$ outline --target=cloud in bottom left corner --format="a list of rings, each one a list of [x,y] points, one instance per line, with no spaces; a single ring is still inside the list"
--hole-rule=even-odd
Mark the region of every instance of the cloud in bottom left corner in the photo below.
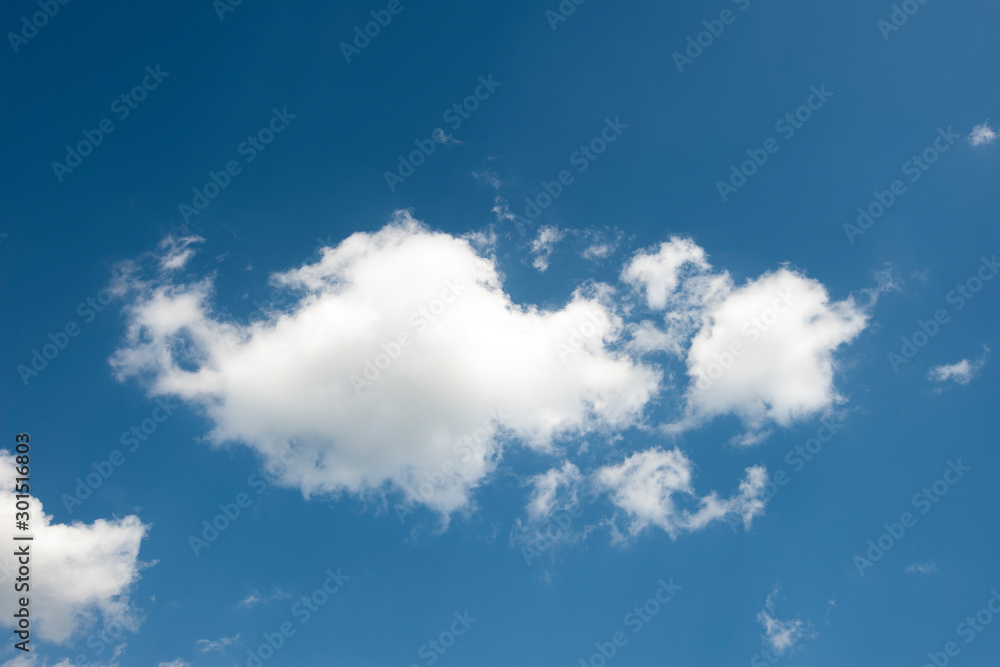
[[[140,545],[151,527],[134,515],[67,524],[53,523],[52,517],[44,513],[42,502],[34,496],[29,497],[29,530],[23,534],[34,536],[32,541],[14,542],[16,514],[15,481],[18,475],[16,456],[7,450],[0,450],[0,543],[7,545],[30,544],[27,581],[16,581],[22,575],[14,545],[3,549],[0,559],[0,627],[14,631],[19,620],[14,616],[22,596],[29,599],[31,653],[14,656],[8,654],[2,657],[4,667],[28,665],[42,667],[50,664],[36,654],[37,641],[66,646],[88,631],[114,623],[136,632],[142,620],[130,596],[144,568],[153,565],[139,560]],[[72,667],[69,660],[54,663],[54,667]],[[15,583],[29,585],[27,590],[15,591]]]

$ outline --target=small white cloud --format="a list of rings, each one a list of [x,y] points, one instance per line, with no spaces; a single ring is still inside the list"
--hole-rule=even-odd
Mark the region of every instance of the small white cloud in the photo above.
[[[904,572],[907,574],[923,574],[925,575],[935,573],[939,570],[935,563],[931,562],[915,562],[905,568]]]
[[[765,607],[757,616],[757,621],[763,626],[765,633],[762,638],[765,644],[776,654],[781,655],[791,649],[803,639],[810,639],[815,638],[816,634],[810,631],[810,624],[796,617],[786,620],[780,620],[774,617],[774,601],[778,594],[778,589],[776,586],[766,600]]]
[[[622,230],[610,228],[589,228],[576,233],[586,245],[580,254],[583,258],[592,261],[599,261],[612,256],[617,250],[625,236]]]
[[[568,506],[575,506],[579,500],[577,490],[583,479],[577,466],[567,460],[561,468],[554,468],[542,474],[536,476],[532,479],[533,491],[527,507],[528,518],[533,521],[539,521],[548,518],[557,505],[557,499],[561,489],[566,489],[567,499],[559,504],[564,508]]]
[[[655,448],[631,455],[620,464],[605,466],[595,473],[594,478],[599,487],[611,493],[611,502],[624,512],[629,534],[634,536],[652,525],[659,527],[675,539],[679,533],[698,530],[733,513],[742,518],[746,527],[750,526],[754,517],[763,512],[766,502],[763,491],[767,480],[766,470],[759,466],[748,468],[737,495],[723,500],[714,492],[698,499],[692,488],[693,464],[678,448],[668,451]],[[678,506],[679,502],[691,506],[694,510]]]
[[[969,384],[986,364],[987,356],[990,351],[985,345],[983,354],[975,360],[963,359],[956,363],[936,366],[929,369],[928,380],[939,383],[954,382],[963,385]]]
[[[130,600],[131,589],[138,582],[143,564],[138,561],[139,547],[149,528],[134,515],[110,520],[97,519],[93,524],[58,524],[45,514],[40,499],[31,497],[31,534],[35,537],[31,544],[33,629],[41,639],[55,643],[64,643],[102,618],[106,621],[116,620],[132,632],[138,628],[139,620]],[[13,627],[17,597],[10,582],[17,570],[17,560],[11,547],[0,559],[0,626]],[[2,493],[0,497],[0,541],[11,545],[15,524],[14,493]],[[0,489],[13,489],[17,475],[14,457],[8,450],[0,450]]]
[[[169,662],[160,662],[158,667],[191,667],[190,663],[187,662],[182,659],[178,658]]]
[[[239,632],[235,636],[229,637],[224,636],[217,640],[200,639],[196,641],[195,648],[203,653],[218,651],[223,653],[227,647],[232,645],[241,638]]]
[[[250,590],[246,596],[241,601],[236,604],[237,608],[246,609],[251,609],[262,604],[275,600],[287,598],[288,594],[276,587],[271,595],[263,595],[255,588]]]
[[[508,201],[504,198],[498,195],[495,199],[493,208],[491,210],[496,216],[498,222],[511,221],[516,219],[514,214],[510,210]]]
[[[691,240],[674,236],[667,242],[662,243],[656,252],[642,251],[638,252],[623,271],[621,277],[624,282],[642,291],[645,295],[649,309],[656,310],[667,309],[668,302],[677,289],[685,272],[703,273],[711,269],[705,251]]]
[[[988,120],[982,124],[975,126],[968,137],[969,143],[973,146],[979,146],[992,144],[997,139],[998,135],[996,131],[990,126]]]
[[[432,138],[437,142],[444,145],[459,145],[463,143],[459,140],[455,139],[452,135],[448,134],[443,128],[437,127],[432,134]]]
[[[536,238],[532,241],[531,248],[531,252],[534,256],[533,263],[534,268],[542,272],[546,271],[549,266],[549,260],[556,244],[563,240],[565,233],[555,226],[546,225],[539,228]]]
[[[161,270],[168,271],[176,270],[184,267],[189,259],[196,253],[195,249],[190,247],[195,244],[204,242],[204,238],[199,236],[187,236],[178,238],[171,235],[166,237],[160,242],[159,247],[162,254],[160,265]]]
[[[748,445],[765,437],[770,421],[786,428],[795,420],[825,412],[844,400],[834,386],[834,353],[840,346],[850,342],[867,326],[870,311],[850,297],[843,301],[832,302],[823,284],[783,267],[729,291],[704,312],[701,327],[687,350],[687,367],[691,381],[687,394],[687,415],[675,427],[681,430],[716,416],[735,413],[744,423],[748,431],[741,440]]]
[[[487,229],[483,230],[469,232],[462,237],[469,241],[477,250],[484,251],[489,251],[494,249],[497,243],[498,238],[493,224],[490,224]]]
[[[498,189],[504,184],[495,171],[487,170],[480,172],[473,171],[472,174],[475,180],[495,189]]]
[[[582,257],[589,260],[597,260],[604,259],[612,255],[617,250],[617,245],[612,243],[595,243],[585,248],[581,253]]]
[[[250,609],[258,605],[261,601],[261,597],[256,589],[252,589],[237,605],[238,608]]]

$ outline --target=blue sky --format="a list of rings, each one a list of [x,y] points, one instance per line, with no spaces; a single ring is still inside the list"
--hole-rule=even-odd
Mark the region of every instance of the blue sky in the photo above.
[[[999,9],[994,4],[689,2],[337,3],[40,3],[6,3],[0,84],[5,215],[0,225],[3,331],[4,503],[0,539],[12,539],[15,433],[30,432],[35,562],[30,654],[4,643],[0,663],[8,667],[304,665],[941,665],[987,665],[1000,649],[995,414],[999,236],[997,232],[1000,100],[992,80]],[[17,601],[6,569],[0,591],[6,633]]]

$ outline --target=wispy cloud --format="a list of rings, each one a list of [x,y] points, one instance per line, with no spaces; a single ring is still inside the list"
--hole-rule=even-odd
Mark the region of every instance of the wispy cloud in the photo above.
[[[481,172],[472,171],[472,174],[476,181],[489,186],[495,189],[499,189],[503,184],[502,180],[499,177],[494,171],[487,169]]]
[[[763,627],[766,633],[761,637],[766,645],[777,654],[782,654],[794,647],[797,643],[803,639],[815,638],[816,634],[810,631],[810,624],[797,617],[785,620],[774,618],[774,604],[779,592],[778,587],[774,587],[765,602],[765,607],[757,616],[757,620]]]
[[[565,236],[565,232],[554,226],[547,225],[539,228],[537,237],[532,241],[531,248],[531,252],[533,256],[533,267],[542,272],[546,271],[549,266],[549,260],[556,244],[560,242]]]
[[[257,589],[252,588],[249,592],[236,606],[242,609],[251,609],[259,605],[272,601],[289,597],[287,593],[283,592],[279,588],[275,588],[271,595],[262,595]]]
[[[963,359],[955,363],[936,366],[929,368],[928,379],[934,382],[942,383],[953,382],[964,385],[969,384],[986,364],[990,348],[984,346],[984,351],[976,360]]]
[[[235,636],[229,637],[224,636],[217,640],[200,639],[196,641],[195,646],[201,652],[206,653],[216,651],[223,652],[229,646],[233,645],[241,637],[238,632]]]
[[[439,127],[434,130],[431,137],[437,142],[444,145],[459,145],[464,142],[454,138],[451,134],[446,133],[443,129]]]
[[[996,131],[990,126],[988,121],[974,127],[968,138],[969,143],[973,146],[979,146],[992,144],[997,139],[998,135]]]
[[[939,570],[935,563],[931,562],[916,562],[908,566],[904,570],[906,574],[923,574],[925,575],[935,573]]]

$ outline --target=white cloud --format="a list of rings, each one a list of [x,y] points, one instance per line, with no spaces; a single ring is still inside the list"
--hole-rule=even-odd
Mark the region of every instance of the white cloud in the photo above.
[[[158,667],[191,667],[190,663],[189,663],[179,658],[168,662],[160,662]]]
[[[542,474],[536,476],[532,479],[533,491],[527,507],[528,518],[533,521],[542,520],[550,516],[557,503],[557,498],[561,489],[566,489],[568,497],[563,506],[574,506],[578,501],[577,489],[583,479],[577,466],[567,460],[561,468],[554,468]]]
[[[502,180],[499,177],[494,171],[488,169],[481,172],[477,172],[473,171],[472,174],[475,180],[498,190],[503,184]]]
[[[748,443],[763,436],[770,421],[786,427],[794,421],[825,411],[843,400],[834,385],[835,362],[834,353],[840,346],[852,341],[868,325],[868,311],[851,297],[839,302],[832,302],[823,284],[784,268],[734,289],[708,311],[687,352],[688,374],[691,380],[687,395],[687,414],[681,425],[696,423],[725,414],[737,414],[749,430],[743,441]]]
[[[762,512],[766,503],[764,492],[767,474],[764,468],[757,466],[748,469],[737,494],[727,499],[720,499],[715,492],[700,498],[695,494],[692,486],[693,464],[679,449],[669,450],[651,449],[628,456],[621,464],[606,466],[595,472],[594,478],[599,487],[610,492],[613,504],[625,513],[629,535],[635,535],[651,525],[659,526],[674,539],[680,532],[696,531],[732,513],[741,517],[748,528],[753,518]],[[677,504],[691,505],[694,511]]]
[[[537,236],[531,243],[531,252],[534,256],[533,263],[534,268],[542,272],[546,271],[549,266],[549,260],[555,245],[565,238],[565,232],[560,230],[556,226],[546,225],[539,228]]]
[[[612,255],[616,249],[616,245],[612,243],[596,243],[586,247],[580,255],[586,259],[593,260],[603,259]]]
[[[989,348],[984,346],[984,353],[976,360],[963,359],[956,363],[936,366],[929,369],[928,379],[937,383],[953,382],[964,385],[969,384],[986,364]]]
[[[195,648],[203,653],[211,652],[215,651],[224,652],[227,647],[233,644],[240,639],[240,634],[230,637],[224,636],[217,640],[212,640],[202,639],[196,640]]]
[[[435,141],[444,145],[461,145],[463,142],[454,138],[451,134],[447,133],[443,128],[438,127],[432,132],[432,137]]]
[[[237,607],[242,608],[251,609],[263,601],[259,593],[256,589],[252,589],[237,605]]]
[[[288,594],[278,588],[274,588],[274,593],[270,595],[262,595],[258,590],[254,588],[237,604],[237,608],[246,609],[251,609],[261,604],[280,599],[287,598]]]
[[[161,269],[166,270],[176,270],[184,267],[189,259],[195,254],[195,250],[189,246],[195,245],[204,241],[203,237],[193,235],[179,238],[177,238],[171,235],[166,237],[160,242],[159,247],[162,254],[160,265]]]
[[[990,145],[997,139],[998,135],[996,131],[990,126],[988,121],[974,127],[968,137],[969,143],[973,146]]]
[[[930,574],[935,573],[939,570],[935,563],[931,562],[915,562],[905,568],[904,572],[907,574]]]
[[[126,340],[111,360],[119,379],[142,377],[152,395],[173,395],[205,411],[212,422],[211,442],[242,442],[272,461],[292,442],[296,457],[284,470],[281,483],[299,487],[304,495],[348,493],[369,494],[399,488],[409,502],[423,503],[447,516],[470,503],[472,491],[488,477],[509,438],[545,452],[560,438],[635,425],[660,385],[657,371],[607,348],[621,334],[622,324],[610,303],[610,290],[599,286],[577,291],[565,307],[550,311],[515,305],[505,293],[494,261],[477,255],[467,241],[428,230],[403,212],[375,234],[359,233],[324,251],[321,260],[272,277],[275,285],[300,292],[298,303],[268,321],[244,326],[213,313],[211,280],[176,285],[166,273],[151,283],[133,282]],[[602,323],[574,354],[561,359],[557,347],[594,312]],[[430,495],[418,490],[430,480],[437,484]],[[403,333],[408,346],[397,344]]]
[[[703,323],[705,312],[732,291],[732,280],[727,272],[713,272],[705,251],[689,239],[672,237],[670,241],[661,244],[657,252],[643,251],[637,252],[623,270],[621,280],[645,296],[647,307],[655,311],[663,311],[664,330],[660,330],[649,320],[632,327],[631,349],[641,353],[657,351],[680,357],[684,356],[692,336]]]
[[[815,633],[811,632],[809,624],[796,617],[786,620],[780,620],[774,617],[774,601],[778,594],[778,589],[774,588],[766,600],[765,607],[757,616],[757,621],[763,626],[765,633],[762,638],[765,644],[775,653],[780,655],[792,648],[801,640],[815,638]]]
[[[504,198],[500,196],[497,196],[494,201],[494,205],[491,210],[496,216],[498,222],[511,221],[515,221],[515,215],[510,210],[508,201]]]
[[[602,229],[594,228],[589,228],[576,232],[584,242],[586,247],[579,253],[584,259],[595,261],[606,259],[615,253],[625,236],[623,230],[606,228]]]
[[[711,269],[705,251],[691,240],[672,236],[671,241],[662,243],[657,252],[642,251],[636,254],[622,273],[622,280],[644,292],[649,309],[662,310],[666,308],[671,297],[676,291],[685,272],[701,273]]]
[[[320,258],[271,277],[273,285],[287,292],[284,309],[255,324],[242,324],[215,308],[212,278],[187,282],[163,263],[145,280],[134,262],[116,284],[116,293],[127,296],[127,333],[111,361],[119,381],[138,377],[152,396],[175,396],[209,416],[212,444],[242,443],[274,465],[289,447],[295,456],[282,467],[280,482],[309,496],[348,493],[384,503],[393,493],[438,512],[445,526],[453,513],[473,509],[476,489],[487,482],[508,448],[521,445],[557,459],[551,470],[533,478],[526,513],[528,528],[578,500],[580,490],[608,492],[616,510],[608,524],[617,540],[656,525],[674,536],[738,514],[747,526],[763,509],[764,468],[749,468],[733,496],[697,495],[691,485],[693,464],[679,451],[648,450],[596,471],[581,471],[560,446],[569,439],[595,435],[613,440],[622,430],[658,419],[667,432],[678,433],[723,415],[736,414],[745,424],[744,445],[764,438],[773,425],[785,426],[844,401],[834,386],[835,352],[865,329],[877,292],[869,292],[869,303],[831,300],[823,284],[787,267],[735,285],[728,272],[713,269],[704,250],[689,239],[677,238],[632,256],[619,276],[646,308],[621,300],[610,285],[585,281],[563,306],[545,309],[515,304],[507,294],[494,256],[483,256],[478,235],[458,237],[431,231],[403,211],[376,233],[357,233],[318,254]],[[543,226],[532,246],[545,267],[552,244],[572,231]],[[678,389],[670,385],[674,370],[650,365],[643,358],[654,353],[685,369],[688,377]],[[497,197],[498,214],[510,216],[505,200]],[[650,413],[654,403],[667,413]]]
[[[132,610],[129,593],[138,580],[142,564],[138,560],[140,545],[149,528],[135,516],[97,521],[90,525],[77,522],[70,525],[52,523],[52,517],[44,514],[42,502],[34,497],[30,499],[31,509],[30,533],[35,538],[30,544],[31,571],[30,610],[36,637],[50,642],[63,643],[101,617],[106,621],[115,619],[129,629],[136,630],[139,622]],[[12,549],[6,549],[0,564],[0,623],[5,627],[13,626],[17,597],[10,582],[18,566]],[[12,545],[15,519],[14,494],[5,492],[0,498],[0,541]],[[14,489],[16,474],[14,456],[8,450],[0,450],[0,489]]]
[[[834,385],[834,352],[842,345],[850,342],[867,326],[869,310],[879,292],[894,288],[889,273],[881,276],[878,290],[868,290],[869,303],[857,304],[853,297],[833,303],[822,284],[786,267],[735,286],[728,272],[713,270],[705,252],[691,240],[674,237],[655,252],[638,252],[622,272],[622,280],[643,293],[650,309],[664,311],[664,330],[648,319],[631,327],[629,349],[637,353],[660,351],[685,358],[690,382],[685,398],[684,415],[666,428],[670,432],[680,432],[727,413],[739,416],[748,430],[737,441],[748,445],[767,437],[769,422],[787,426],[793,421],[827,410],[842,400]]]

